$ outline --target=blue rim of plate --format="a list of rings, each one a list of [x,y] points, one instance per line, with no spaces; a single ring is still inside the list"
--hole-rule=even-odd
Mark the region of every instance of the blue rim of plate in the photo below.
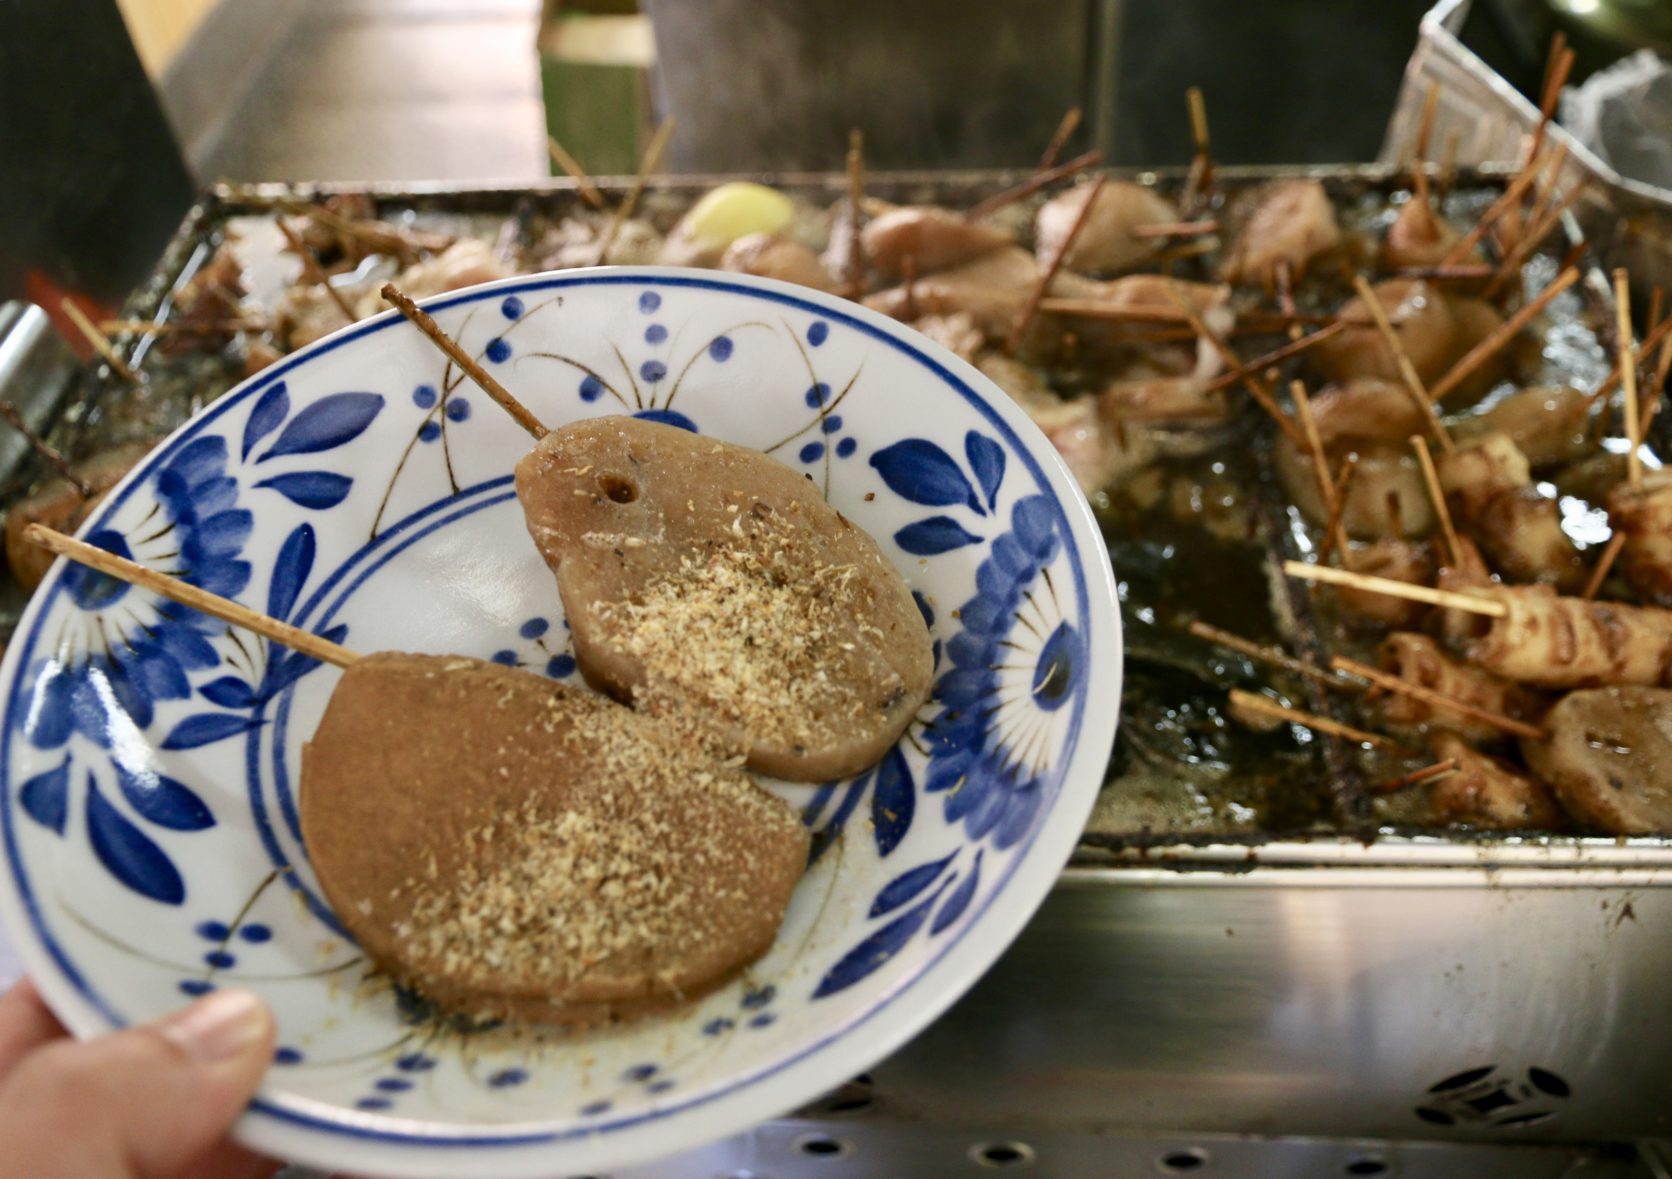
[[[563,1130],[517,1131],[463,1135],[401,1131],[366,1125],[364,1113],[331,1118],[291,1106],[320,1102],[256,1097],[248,1110],[280,1121],[358,1140],[431,1147],[520,1147],[609,1134],[690,1111],[751,1087],[810,1058],[858,1029],[901,997],[965,942],[1017,871],[1046,824],[1039,823],[970,921],[908,980],[813,1043],[784,1058],[679,1103]],[[430,313],[492,296],[584,286],[658,285],[718,291],[775,302],[830,318],[906,355],[963,397],[1012,445],[1040,486],[1052,486],[1036,456],[1003,418],[960,377],[896,332],[847,311],[789,293],[784,284],[746,284],[659,270],[625,273],[603,270],[503,281],[421,301]],[[66,980],[114,1028],[128,1025],[89,985],[46,928],[34,892],[22,871],[12,815],[10,771],[13,725],[8,722],[0,736],[0,821],[12,887],[30,922],[31,932]],[[403,318],[392,310],[281,360],[240,388],[223,395],[144,460],[143,470],[167,459],[211,423],[293,369],[346,344],[404,324]],[[1075,573],[1075,598],[1080,617],[1092,622],[1086,571],[1072,526],[1060,500],[1053,495],[1051,505]],[[10,644],[19,660],[35,649],[41,620],[63,588],[63,577],[58,577],[30,603],[24,640]],[[107,499],[88,527],[105,520],[129,498],[139,481],[125,481],[118,494]],[[1065,745],[1076,748],[1090,693],[1077,700]],[[16,714],[23,677],[16,675],[5,700],[6,717]]]

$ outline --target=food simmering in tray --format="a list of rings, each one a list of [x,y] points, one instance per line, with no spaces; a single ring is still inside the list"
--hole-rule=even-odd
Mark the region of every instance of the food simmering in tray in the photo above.
[[[1672,831],[1672,810],[1658,792],[1672,696],[1672,486],[1660,468],[1660,395],[1672,356],[1672,319],[1657,296],[1634,344],[1563,229],[1574,194],[1558,191],[1553,153],[1538,152],[1518,174],[1491,182],[1423,165],[1405,176],[1283,175],[1247,179],[1196,166],[1185,186],[1092,175],[1085,157],[1014,185],[886,177],[794,185],[646,186],[638,200],[590,207],[569,191],[444,213],[433,199],[236,194],[210,220],[187,269],[139,304],[156,326],[134,336],[150,388],[129,413],[165,417],[213,371],[222,386],[292,347],[380,309],[375,288],[390,277],[421,295],[507,273],[614,262],[706,266],[841,292],[936,339],[1001,386],[1057,446],[1100,515],[1122,585],[1128,645],[1126,708],[1109,780],[1087,838],[1126,841],[1407,827],[1630,833]],[[58,437],[80,455],[96,448],[97,423],[73,423]],[[1632,707],[1604,707],[1597,693],[1627,693]]]

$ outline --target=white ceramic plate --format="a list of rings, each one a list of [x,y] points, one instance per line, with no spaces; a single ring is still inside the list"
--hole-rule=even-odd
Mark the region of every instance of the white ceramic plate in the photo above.
[[[817,787],[777,785],[815,831],[815,855],[774,950],[740,981],[673,1015],[589,1033],[465,1031],[375,979],[322,900],[297,831],[299,747],[321,716],[337,671],[62,562],[33,599],[0,671],[6,717],[0,747],[1,910],[27,966],[62,1019],[83,1036],[152,1017],[220,984],[253,987],[273,1005],[280,1029],[277,1062],[237,1134],[270,1155],[364,1174],[509,1177],[598,1172],[686,1149],[788,1111],[869,1067],[939,1014],[995,960],[1044,898],[1084,824],[1105,771],[1118,710],[1121,646],[1112,572],[1095,522],[1053,449],[999,390],[964,363],[893,321],[806,289],[742,277],[621,268],[516,278],[431,300],[431,313],[549,425],[603,413],[640,413],[764,450],[813,478],[837,507],[875,535],[918,593],[937,645],[937,694],[900,744],[872,773]],[[220,399],[156,450],[99,509],[83,536],[365,652],[390,649],[493,657],[558,679],[576,677],[556,587],[525,532],[510,476],[530,440],[405,321],[392,313],[321,340]]]

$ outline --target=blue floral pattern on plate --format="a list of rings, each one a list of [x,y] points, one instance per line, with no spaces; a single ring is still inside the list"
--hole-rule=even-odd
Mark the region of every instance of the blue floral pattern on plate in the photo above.
[[[300,746],[323,712],[336,671],[107,579],[72,569],[53,573],[22,623],[6,664],[7,723],[0,737],[0,824],[5,840],[4,911],[66,1017],[84,1030],[148,1017],[190,995],[230,983],[260,988],[280,1015],[277,1067],[248,1124],[256,1144],[331,1166],[364,1149],[390,1170],[435,1149],[436,1124],[455,1150],[486,1150],[507,1173],[594,1170],[769,1116],[861,1070],[972,979],[1041,899],[1089,809],[1109,747],[1118,692],[1118,623],[1101,541],[1047,445],[970,370],[888,322],[830,298],[762,282],[657,271],[605,271],[521,279],[432,301],[438,320],[549,423],[621,411],[750,444],[806,472],[848,516],[871,531],[911,581],[935,643],[936,690],[900,744],[865,775],[816,787],[775,785],[814,830],[813,859],[776,947],[742,980],[673,1015],[619,1029],[565,1032],[464,1023],[378,981],[323,901],[302,847],[295,795]],[[576,674],[560,600],[523,527],[509,475],[529,440],[405,323],[386,319],[344,330],[226,396],[161,447],[96,513],[87,531],[95,542],[355,648],[471,653],[563,680]],[[391,1116],[432,1124],[415,1134]]]

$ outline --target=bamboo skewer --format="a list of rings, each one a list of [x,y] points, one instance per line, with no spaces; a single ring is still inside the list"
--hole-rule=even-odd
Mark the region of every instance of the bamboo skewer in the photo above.
[[[1581,594],[1582,598],[1587,601],[1593,601],[1603,585],[1627,538],[1627,534],[1617,526],[1613,531]]]
[[[1210,344],[1230,370],[1242,368],[1240,360],[1226,342],[1206,324],[1179,289],[1177,283],[1169,281],[1164,288],[1170,299],[1184,316],[1196,335]],[[1255,374],[1244,369],[1239,379],[1257,403],[1297,447],[1305,448],[1306,440],[1296,423],[1285,414],[1267,389]]]
[[[974,221],[985,217],[998,210],[1027,197],[1061,179],[1098,164],[1102,161],[1101,151],[1091,150],[1055,167],[1037,173],[1028,180],[991,196],[968,209],[963,215],[966,220]]]
[[[858,300],[864,294],[864,253],[861,232],[862,226],[864,174],[863,133],[858,129],[851,129],[849,135],[849,144],[847,155],[849,238],[845,282],[847,298]]]
[[[1480,243],[1496,221],[1522,198],[1528,188],[1543,171],[1549,160],[1541,159],[1523,170],[1506,188],[1504,192],[1487,209],[1471,230],[1460,238],[1442,258],[1439,265],[1456,264],[1466,257],[1470,250]]]
[[[1580,271],[1574,266],[1562,273],[1534,298],[1526,303],[1454,364],[1429,390],[1431,400],[1438,401],[1447,395],[1514,337],[1558,296],[1580,279]]]
[[[1412,435],[1409,440],[1421,469],[1434,511],[1440,523],[1452,569],[1460,568],[1463,558],[1460,541],[1450,514],[1433,459],[1425,438],[1419,435]]]
[[[1359,690],[1359,686],[1351,681],[1313,664],[1297,659],[1276,647],[1258,644],[1217,627],[1198,621],[1192,621],[1186,629],[1193,636],[1240,654],[1256,662],[1263,663],[1338,690]]]
[[[1440,441],[1443,449],[1450,454],[1456,448],[1442,423],[1431,399],[1379,300],[1363,275],[1354,275],[1354,283],[1360,298],[1373,318],[1377,329],[1393,356],[1405,387],[1423,414],[1430,429]]]
[[[1185,237],[1209,234],[1217,232],[1220,226],[1218,221],[1213,219],[1191,221],[1147,223],[1132,227],[1127,232],[1130,237],[1141,239]]]
[[[1395,277],[1439,281],[1472,281],[1492,278],[1496,273],[1496,268],[1487,264],[1455,264],[1449,265],[1415,266],[1401,268],[1394,272]]]
[[[1327,565],[1339,540],[1343,566],[1351,567],[1350,550],[1342,521],[1348,493],[1358,460],[1357,452],[1350,452],[1344,458],[1338,470],[1334,483],[1335,506],[1326,524],[1324,541],[1320,549],[1319,562]]]
[[[1230,371],[1215,378],[1204,386],[1204,391],[1210,392],[1233,385],[1246,378],[1248,374],[1265,372],[1330,337],[1346,329],[1347,324],[1337,321],[1309,334],[1301,336],[1290,343],[1237,366]]]
[[[60,301],[60,309],[87,341],[105,361],[116,375],[127,383],[137,385],[141,383],[141,378],[121,359],[105,336],[99,332],[92,322],[70,298],[66,297]]]
[[[548,133],[547,140],[548,155],[576,184],[582,198],[590,207],[602,211],[606,206],[605,198],[580,162],[557,141],[555,137]]]
[[[1370,792],[1376,794],[1388,794],[1416,785],[1442,778],[1458,771],[1460,763],[1455,756],[1389,780],[1369,786]]]
[[[1040,276],[1025,305],[1022,313],[1006,339],[1004,351],[1013,355],[1039,312],[1041,302],[1086,223],[1108,178],[1099,176],[1093,183],[1086,200],[1067,235]]]
[[[1625,430],[1629,447],[1627,457],[1629,487],[1633,493],[1641,492],[1643,475],[1640,453],[1641,433],[1637,375],[1638,355],[1635,346],[1630,311],[1630,292],[1627,272],[1622,268],[1616,268],[1612,274],[1616,306],[1616,324],[1618,337],[1619,367],[1622,375]]]
[[[309,282],[320,286],[342,314],[347,323],[354,324],[359,318],[340,291],[331,283],[330,278],[323,270],[311,249],[303,243],[278,214],[272,219],[291,250],[299,259],[305,276]]]
[[[1231,688],[1229,695],[1232,707],[1246,712],[1281,720],[1354,742],[1395,749],[1407,749],[1404,744],[1386,736],[1361,730],[1335,721],[1329,718],[1285,707],[1261,695]]]
[[[40,524],[30,524],[24,531],[25,540],[94,570],[162,596],[233,625],[245,628],[317,660],[347,668],[361,657],[335,643],[187,583],[68,536]]]
[[[266,331],[271,326],[267,321],[258,319],[227,318],[210,320],[173,320],[160,322],[143,320],[111,319],[98,321],[97,329],[108,335],[131,333],[149,335],[175,333],[211,333],[218,332],[237,333]]]
[[[633,184],[626,197],[613,213],[601,240],[596,259],[596,265],[604,265],[622,226],[633,214],[651,175],[657,167],[677,122],[670,116],[657,127],[641,159]]]
[[[1179,207],[1181,214],[1187,214],[1206,193],[1211,185],[1213,169],[1211,157],[1211,143],[1203,93],[1199,87],[1190,87],[1186,94],[1194,153],[1184,188],[1180,195]]]
[[[1506,617],[1509,609],[1501,602],[1470,594],[1440,589],[1319,565],[1313,565],[1291,560],[1283,563],[1284,574],[1306,581],[1330,583],[1447,608],[1457,609],[1490,617]]]
[[[1529,224],[1535,224],[1541,221],[1547,216],[1551,203],[1554,199],[1569,152],[1569,145],[1565,141],[1558,144],[1551,156],[1551,163],[1545,171],[1545,179],[1542,185],[1537,186],[1538,193],[1529,215]]]
[[[1542,148],[1562,88],[1565,84],[1575,61],[1575,53],[1567,47],[1565,34],[1559,30],[1553,35],[1541,89],[1540,117],[1528,149],[1528,160],[1534,158]]]
[[[1073,106],[1065,113],[1048,143],[1036,167],[1036,172],[1047,172],[1054,166],[1064,146],[1082,121],[1083,111],[1081,107]]]
[[[1411,167],[1413,188],[1415,197],[1429,213],[1434,215],[1426,164],[1428,145],[1437,109],[1440,92],[1439,82],[1435,81],[1429,84],[1419,125]]]
[[[1537,224],[1531,225],[1525,235],[1502,260],[1495,276],[1482,292],[1482,297],[1490,299],[1514,276],[1518,275],[1524,262],[1560,224],[1561,218],[1585,191],[1583,185],[1575,185]]]
[[[1313,473],[1329,519],[1334,521],[1334,528],[1340,530],[1344,505],[1337,500],[1334,484],[1330,476],[1327,456],[1312,411],[1311,403],[1303,382],[1297,379],[1291,382],[1290,390],[1313,463]],[[1345,560],[1349,547],[1344,534],[1337,534],[1334,539]]]
[[[413,301],[390,282],[381,287],[382,297],[392,304],[461,369],[535,439],[542,439],[548,432],[545,426],[502,385],[488,373],[436,324],[434,320]]]
[[[1415,683],[1410,682],[1353,659],[1337,655],[1330,660],[1332,670],[1357,677],[1387,691],[1408,696],[1434,708],[1446,710],[1482,722],[1509,734],[1534,740],[1544,740],[1547,735],[1540,729],[1523,721],[1476,706]]]
[[[74,470],[63,454],[49,444],[26,424],[15,404],[8,400],[0,400],[0,417],[22,436],[33,450],[76,489],[85,498],[91,498],[95,493],[93,487],[79,474]]]

